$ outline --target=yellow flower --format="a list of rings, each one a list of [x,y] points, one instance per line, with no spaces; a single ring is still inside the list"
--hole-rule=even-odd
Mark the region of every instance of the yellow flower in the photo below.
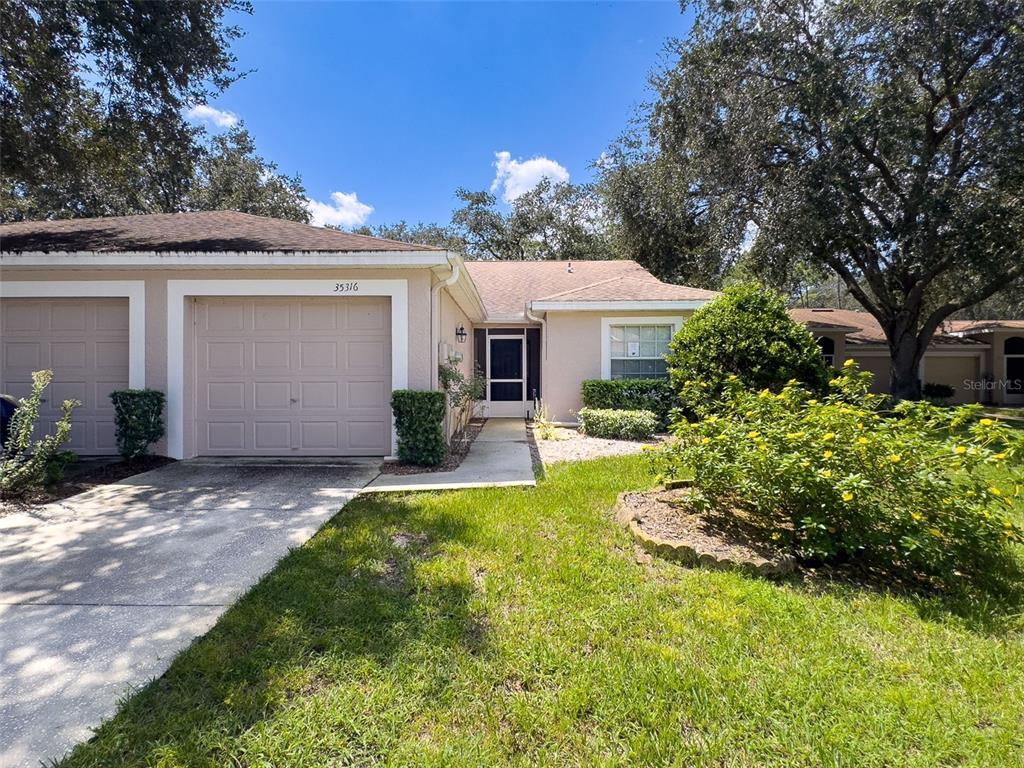
[[[823,440],[833,440],[835,437],[835,433],[831,432],[830,432],[823,434]]]
[[[832,457],[833,457],[834,453],[830,450],[826,450],[823,455],[824,455],[824,458],[828,459]]]
[[[702,444],[706,445],[710,443],[711,443],[711,439],[707,437],[704,437],[701,442]]]
[[[992,458],[995,460],[1000,461],[1005,459],[1006,457],[1006,453],[996,453]]]
[[[750,431],[747,436],[750,438],[756,438],[759,436],[759,432],[755,430],[754,431]]]
[[[771,539],[776,541],[780,539],[782,535],[778,532],[773,532],[771,535]]]
[[[861,445],[865,445],[869,443],[869,442],[868,438],[862,436],[862,437],[858,438],[857,443]]]
[[[995,422],[993,419],[989,418],[982,418],[979,423],[984,426],[990,426],[994,424]]]
[[[938,529],[933,527],[928,529],[928,531],[932,536],[937,537],[941,537],[942,535],[941,531]]]
[[[988,489],[991,494],[995,496],[1002,496],[1002,491],[998,488],[993,486]]]
[[[897,454],[891,454],[889,458],[892,463],[898,463],[902,461],[902,459],[901,455]]]
[[[844,502],[848,502],[853,500],[854,496],[852,492],[847,491],[842,494],[842,498]]]
[[[843,364],[845,368],[847,368],[852,367],[856,365],[856,361],[852,358],[848,358]]]
[[[959,455],[965,454],[967,450],[966,447],[962,446],[958,446],[955,448],[955,452]]]
[[[914,521],[920,521],[924,518],[923,517],[922,515],[916,512],[911,512],[911,516]]]
[[[823,469],[818,472],[820,473],[822,477],[827,478],[831,478],[832,476],[832,472],[827,469]]]

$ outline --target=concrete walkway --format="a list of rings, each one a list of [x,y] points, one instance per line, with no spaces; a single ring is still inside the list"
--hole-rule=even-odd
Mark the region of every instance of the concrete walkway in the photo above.
[[[302,544],[378,473],[378,460],[338,461],[334,464],[214,461],[180,462],[28,512],[0,517],[0,767],[31,766],[59,757],[115,712],[118,698],[164,672],[175,654],[213,626],[218,617],[291,549]]]
[[[363,492],[408,491],[424,491],[507,486],[536,486],[525,421],[521,419],[491,419],[487,420],[482,430],[471,445],[469,451],[458,468],[452,471],[406,475],[382,474],[365,488]]]

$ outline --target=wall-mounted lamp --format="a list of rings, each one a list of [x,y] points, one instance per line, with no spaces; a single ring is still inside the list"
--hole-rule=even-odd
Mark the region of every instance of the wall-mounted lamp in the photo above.
[[[467,333],[465,327],[460,324],[456,329],[455,333],[457,340],[461,343],[465,342],[467,337]]]

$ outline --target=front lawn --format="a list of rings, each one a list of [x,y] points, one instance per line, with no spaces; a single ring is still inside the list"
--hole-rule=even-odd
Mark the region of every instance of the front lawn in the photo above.
[[[69,766],[140,764],[167,766],[576,765],[882,766],[1019,765],[1024,763],[1024,626],[1020,607],[971,606],[843,588],[771,583],[733,574],[638,562],[633,545],[607,514],[620,490],[650,486],[646,458],[622,457],[554,467],[536,489],[501,489],[424,495],[363,497],[349,505],[310,542],[292,554],[217,624],[64,763]]]

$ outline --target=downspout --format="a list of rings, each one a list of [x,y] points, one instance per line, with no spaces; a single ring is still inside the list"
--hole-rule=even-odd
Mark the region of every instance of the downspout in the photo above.
[[[441,289],[454,285],[460,275],[460,268],[458,263],[453,263],[451,256],[446,254],[451,271],[449,277],[433,286],[431,294],[431,390],[437,390],[439,385],[439,377],[438,373],[439,363],[439,349],[441,338],[439,296]]]
[[[543,392],[543,382],[545,374],[544,370],[547,358],[547,339],[546,318],[541,318],[534,315],[531,310],[529,302],[525,306],[525,317],[531,321],[539,323],[541,327],[541,359],[543,363],[539,372],[540,380],[540,388]]]

